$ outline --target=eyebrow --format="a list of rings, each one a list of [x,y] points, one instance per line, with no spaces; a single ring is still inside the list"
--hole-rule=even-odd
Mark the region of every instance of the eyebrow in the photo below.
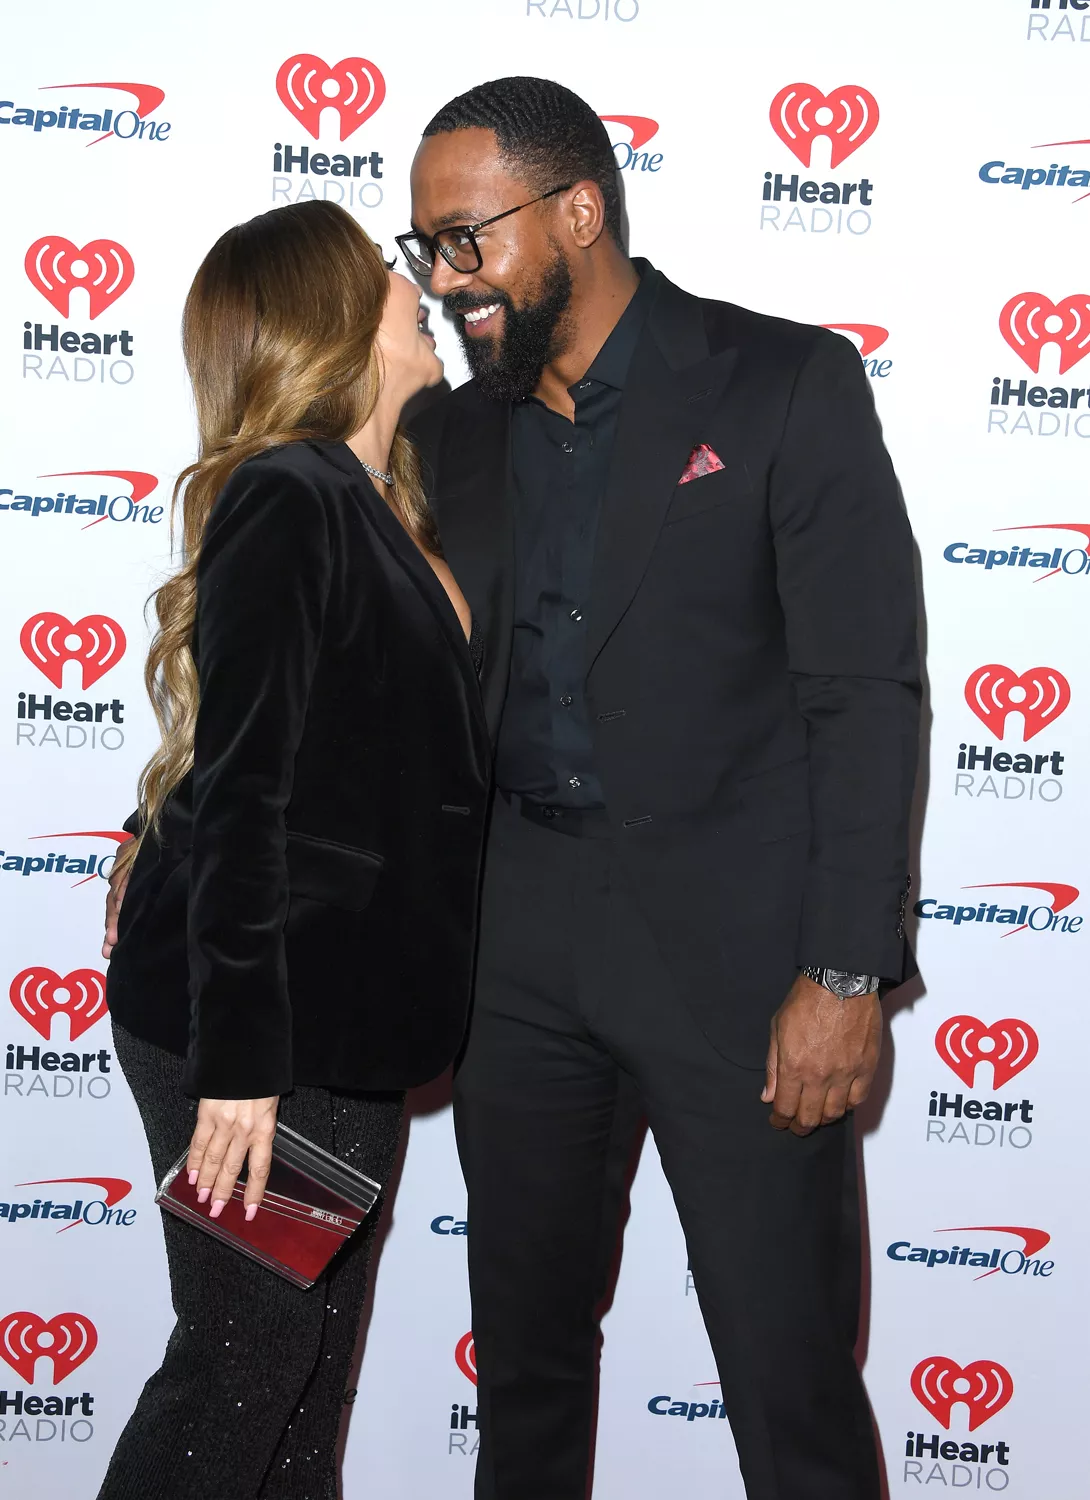
[[[444,228],[466,224],[473,224],[479,222],[479,218],[468,210],[458,210],[440,217],[434,221],[433,233]]]

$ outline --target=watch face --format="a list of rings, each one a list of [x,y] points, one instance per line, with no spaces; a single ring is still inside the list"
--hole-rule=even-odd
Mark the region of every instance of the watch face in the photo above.
[[[869,984],[869,976],[855,974],[841,971],[826,970],[826,981],[830,989],[843,997],[853,997],[867,993]]]

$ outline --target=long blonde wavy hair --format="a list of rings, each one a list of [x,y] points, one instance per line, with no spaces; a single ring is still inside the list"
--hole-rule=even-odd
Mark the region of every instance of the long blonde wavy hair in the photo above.
[[[381,391],[382,367],[375,341],[388,291],[388,271],[379,249],[346,210],[319,200],[278,208],[229,230],[217,241],[198,270],[185,302],[182,329],[183,351],[194,394],[199,438],[199,458],[181,473],[174,490],[173,515],[181,514],[182,566],[153,595],[158,626],[146,663],[145,682],[161,731],[161,743],[142,772],[139,785],[140,834],[120,849],[114,869],[124,871],[134,860],[145,832],[157,827],[166,799],[192,767],[199,681],[191,648],[197,605],[196,577],[204,534],[213,503],[236,468],[257,453],[302,439],[344,440],[360,429],[372,414]],[[412,536],[437,552],[438,542],[422,485],[417,457],[408,437],[399,429],[391,452],[392,505]]]

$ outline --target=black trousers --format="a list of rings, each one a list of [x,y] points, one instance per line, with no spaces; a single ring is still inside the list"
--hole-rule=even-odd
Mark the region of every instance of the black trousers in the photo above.
[[[305,1291],[171,1215],[162,1214],[173,1305],[178,1318],[160,1368],[149,1379],[115,1449],[98,1500],[337,1500],[337,1439],[367,1285],[367,1270],[378,1207],[318,1281]],[[402,1095],[354,1095],[301,1086],[280,1101],[279,1116],[285,1124],[381,1182],[387,1179],[396,1153],[403,1105]],[[181,1092],[182,1060],[113,1025],[116,1054],[141,1114],[157,1182],[188,1145],[197,1106]]]
[[[596,1305],[603,1291],[603,1240],[618,1224],[618,1122],[631,1088],[638,1089],[677,1208],[749,1500],[879,1500],[880,1482],[868,1404],[852,1355],[858,1320],[860,1231],[852,1127],[848,1120],[801,1138],[770,1128],[760,1073],[735,1066],[714,1051],[678,997],[643,917],[623,882],[611,838],[574,838],[524,820],[498,798],[486,865],[478,981],[468,1046],[455,1080],[455,1119],[469,1198],[469,1256],[478,1387],[477,1500],[585,1500],[591,1446],[597,1360]]]

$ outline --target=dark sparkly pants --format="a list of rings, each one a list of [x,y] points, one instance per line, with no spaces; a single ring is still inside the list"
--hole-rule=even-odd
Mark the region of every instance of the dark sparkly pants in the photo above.
[[[98,1500],[337,1500],[337,1437],[366,1288],[376,1211],[320,1281],[306,1292],[169,1214],[162,1215],[173,1303],[178,1319],[159,1369],[150,1377],[114,1451]],[[280,1117],[285,1124],[379,1181],[386,1181],[395,1157],[403,1105],[403,1096],[343,1094],[301,1086],[280,1101]],[[157,1182],[188,1145],[197,1108],[181,1091],[182,1060],[114,1026],[116,1055],[140,1110]]]

